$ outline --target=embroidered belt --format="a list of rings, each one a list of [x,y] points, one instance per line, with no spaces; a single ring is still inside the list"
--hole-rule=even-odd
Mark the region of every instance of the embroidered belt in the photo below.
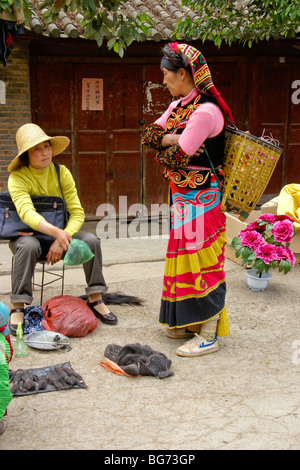
[[[183,169],[179,169],[175,170],[165,167],[163,173],[164,178],[170,181],[178,187],[183,188],[196,189],[200,187],[204,189],[210,187],[212,182],[215,181],[215,177],[211,170],[212,169],[199,167],[188,166]],[[220,167],[216,169],[218,176],[222,176],[222,171]]]

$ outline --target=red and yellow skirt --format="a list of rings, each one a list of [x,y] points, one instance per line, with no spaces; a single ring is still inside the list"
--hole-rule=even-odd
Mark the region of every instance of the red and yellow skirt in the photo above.
[[[227,313],[225,305],[226,288],[224,266],[225,257],[224,250],[226,239],[226,217],[220,210],[221,193],[214,181],[208,189],[180,189],[171,183],[172,200],[171,205],[171,228],[166,257],[161,307],[159,322],[171,328],[187,327],[196,332],[200,331],[201,324],[219,315],[217,336],[226,336],[230,333]]]

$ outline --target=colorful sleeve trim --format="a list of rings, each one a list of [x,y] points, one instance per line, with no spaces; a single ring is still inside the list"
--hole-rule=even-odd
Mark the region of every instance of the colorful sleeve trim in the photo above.
[[[165,134],[165,132],[163,128],[156,124],[152,124],[148,126],[147,126],[143,134],[142,139],[142,144],[150,147],[156,150],[160,151],[164,148],[161,145],[162,140]]]
[[[188,165],[191,158],[192,157],[184,153],[179,144],[175,144],[163,152],[157,154],[156,158],[158,162],[171,168],[177,169],[178,168],[184,168]]]

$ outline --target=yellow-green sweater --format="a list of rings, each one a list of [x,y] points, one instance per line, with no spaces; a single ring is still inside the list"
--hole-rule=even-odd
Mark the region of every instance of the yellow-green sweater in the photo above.
[[[62,196],[55,167],[52,162],[45,170],[38,170],[29,165],[14,171],[10,174],[8,181],[8,189],[19,215],[20,219],[34,230],[37,230],[39,223],[44,219],[41,215],[37,213],[32,203],[30,196],[37,195]],[[70,216],[67,226],[65,230],[72,236],[79,231],[84,221],[84,212],[77,194],[74,180],[70,171],[64,165],[60,165],[60,179],[68,212]]]

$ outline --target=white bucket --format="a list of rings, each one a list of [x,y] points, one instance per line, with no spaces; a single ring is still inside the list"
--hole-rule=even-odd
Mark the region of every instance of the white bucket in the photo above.
[[[272,277],[273,276],[269,273],[263,272],[259,278],[260,274],[256,274],[256,269],[250,269],[246,271],[247,277],[247,282],[250,289],[254,291],[264,291],[267,286],[269,281]]]

